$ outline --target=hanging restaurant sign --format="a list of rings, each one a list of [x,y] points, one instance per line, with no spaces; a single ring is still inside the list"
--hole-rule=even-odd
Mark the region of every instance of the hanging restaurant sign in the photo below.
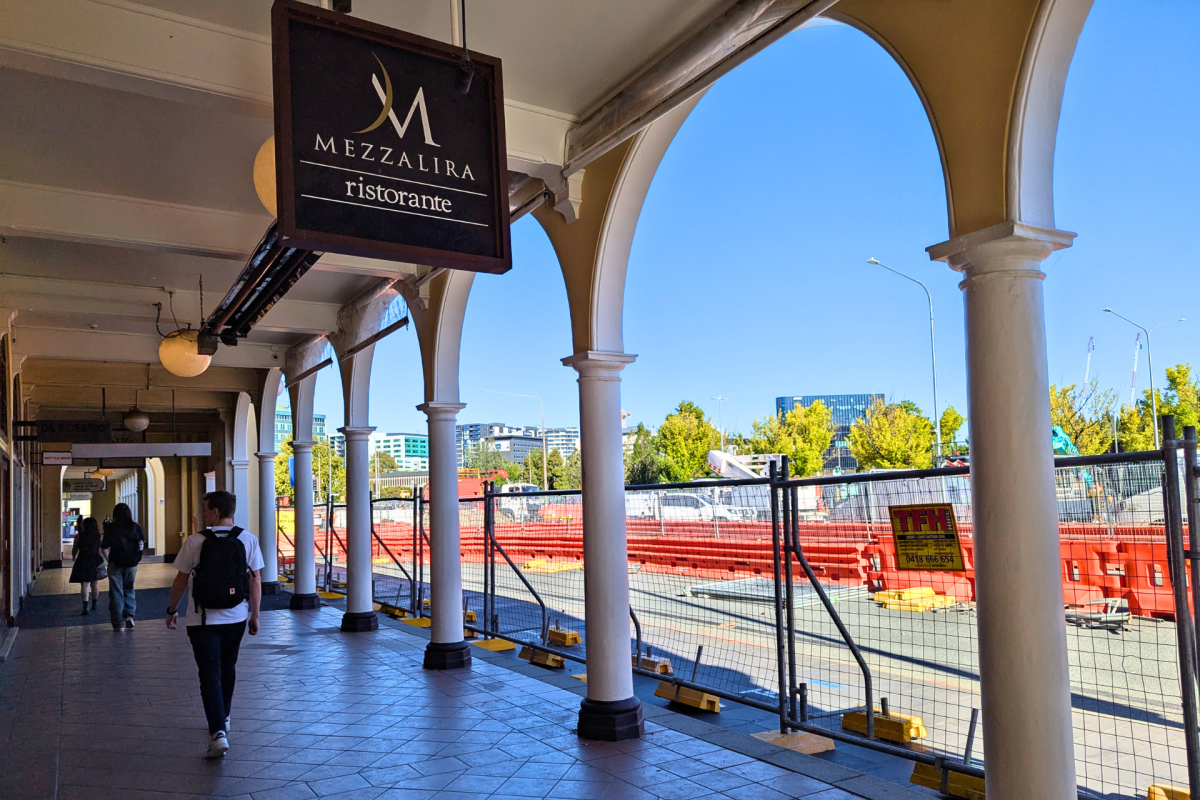
[[[455,90],[463,58],[461,48],[290,0],[276,0],[272,10],[277,207],[283,243],[296,248],[395,260],[480,272],[503,273],[511,268],[501,69],[499,59],[471,53],[475,71],[466,95]]]

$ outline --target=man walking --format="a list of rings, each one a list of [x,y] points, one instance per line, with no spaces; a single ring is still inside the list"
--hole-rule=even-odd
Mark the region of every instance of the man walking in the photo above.
[[[229,750],[227,739],[235,680],[235,667],[242,638],[247,629],[252,636],[258,634],[261,597],[261,570],[264,564],[258,540],[254,535],[232,524],[237,498],[227,491],[214,491],[203,496],[203,519],[208,528],[186,539],[174,563],[179,572],[172,586],[167,609],[166,627],[176,629],[179,603],[190,582],[197,618],[186,628],[198,669],[202,700],[209,728],[210,740],[206,758],[220,758]]]
[[[108,559],[110,621],[115,632],[133,628],[136,609],[135,578],[145,545],[145,538],[142,528],[133,520],[131,508],[122,502],[113,508],[111,523],[106,522],[101,547]]]

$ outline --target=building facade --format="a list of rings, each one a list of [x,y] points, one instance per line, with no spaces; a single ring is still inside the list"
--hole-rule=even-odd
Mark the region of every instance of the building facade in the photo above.
[[[854,472],[858,467],[858,463],[850,454],[848,439],[851,425],[865,416],[865,412],[875,402],[884,400],[884,395],[876,393],[860,394],[819,395],[776,397],[776,413],[781,416],[798,406],[806,408],[819,401],[830,409],[835,430],[830,446],[824,453],[824,469],[828,471]]]
[[[389,454],[394,458],[399,472],[420,472],[427,471],[429,466],[429,441],[427,435],[410,433],[372,433],[370,437],[370,448],[372,453],[377,451]]]
[[[558,450],[565,459],[570,457],[580,447],[580,431],[578,427],[562,427],[560,428],[547,428],[546,433],[546,444],[548,451]]]
[[[542,448],[542,430],[536,426],[511,426],[501,423],[471,423],[456,425],[458,467],[465,467],[467,453],[473,448],[490,439],[495,443],[496,449],[504,453],[510,462],[522,462],[529,453]],[[558,450],[565,460],[579,448],[580,434],[578,427],[546,428],[546,447],[548,451]]]
[[[291,411],[284,409],[276,409],[275,416],[274,435],[276,452],[282,444],[289,441],[293,438]],[[326,415],[313,414],[312,441],[326,441]]]

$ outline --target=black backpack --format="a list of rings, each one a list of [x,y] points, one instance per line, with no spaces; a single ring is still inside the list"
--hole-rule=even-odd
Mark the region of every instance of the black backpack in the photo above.
[[[111,565],[122,568],[136,567],[141,562],[142,554],[140,529],[135,525],[120,525],[113,523],[109,529],[110,544],[109,557]]]
[[[198,564],[192,572],[192,595],[197,610],[202,615],[202,624],[206,624],[205,609],[228,609],[236,607],[249,598],[249,571],[245,546],[239,539],[242,528],[234,526],[228,535],[222,536],[211,530],[205,530],[198,533],[204,537]]]

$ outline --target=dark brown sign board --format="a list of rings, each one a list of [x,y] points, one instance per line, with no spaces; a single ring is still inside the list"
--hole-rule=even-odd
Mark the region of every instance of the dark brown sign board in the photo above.
[[[285,244],[295,247],[479,272],[504,273],[511,267],[501,60],[472,52],[475,74],[467,95],[455,90],[463,51],[455,46],[290,0],[275,0],[272,16],[277,205],[279,225]]]
[[[72,458],[72,465],[77,466],[101,468],[126,469],[145,469],[147,459],[143,457],[116,457],[114,458]]]
[[[41,443],[97,444],[111,442],[111,423],[97,420],[38,420],[36,440]]]

